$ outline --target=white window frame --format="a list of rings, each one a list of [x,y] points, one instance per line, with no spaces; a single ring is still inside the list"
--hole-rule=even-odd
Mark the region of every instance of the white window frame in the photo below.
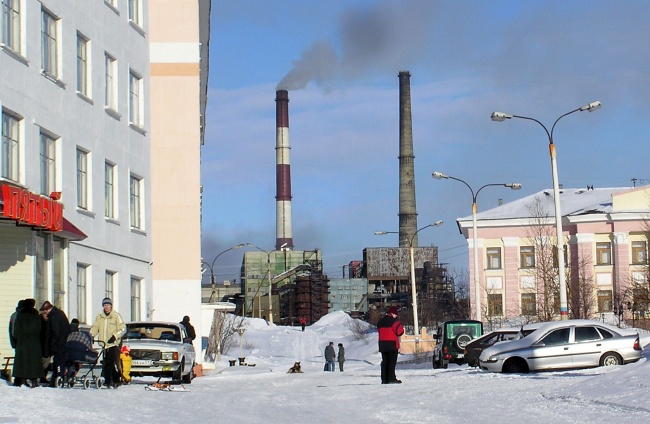
[[[143,79],[137,73],[130,69],[129,76],[129,123],[140,128],[144,128],[143,115],[144,110],[143,93]]]
[[[117,112],[118,108],[117,98],[118,98],[118,84],[117,60],[111,55],[105,52],[105,107],[113,110]]]
[[[0,107],[1,112],[0,162],[0,177],[16,182],[20,182],[21,166],[20,168],[21,142],[21,132],[22,118],[8,112]]]
[[[40,186],[41,190],[41,194],[49,196],[53,192],[57,191],[57,139],[50,135],[41,131],[40,134],[40,160],[41,182]]]
[[[142,27],[142,0],[128,0],[128,17],[129,21],[135,24],[140,27]]]
[[[77,316],[78,320],[82,323],[88,323],[87,318],[87,306],[88,274],[88,270],[89,266],[81,263],[77,263]]]
[[[91,62],[91,57],[90,40],[85,36],[79,32],[77,32],[77,92],[89,98],[91,97],[91,86],[90,82],[91,68],[90,70]]]
[[[21,14],[22,8],[22,0],[1,0],[2,2],[1,6],[2,22],[0,28],[2,28],[2,32],[0,40],[5,46],[17,53],[21,54],[22,50],[22,18]]]
[[[141,299],[142,279],[132,276],[131,279],[131,321],[139,321],[141,318]]]
[[[60,63],[59,56],[59,27],[60,19],[43,7],[41,13],[41,68],[43,73],[48,76],[58,80],[60,74],[59,67]]]
[[[114,287],[116,272],[110,270],[106,270],[105,273],[105,297],[107,297],[113,299],[114,297]]]
[[[142,215],[143,209],[143,179],[135,175],[131,174],[129,184],[130,212],[130,227],[138,229],[143,229],[143,219]]]
[[[106,160],[104,168],[104,179],[105,205],[104,210],[105,214],[105,218],[116,219],[116,201],[117,195],[116,191],[117,183],[116,165],[107,161]]]
[[[90,196],[89,187],[90,175],[89,162],[90,164],[89,152],[78,147],[76,151],[77,181],[77,207],[86,210],[90,209]]]

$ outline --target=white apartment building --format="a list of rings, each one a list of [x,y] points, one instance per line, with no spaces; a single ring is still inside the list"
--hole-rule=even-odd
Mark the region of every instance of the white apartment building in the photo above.
[[[91,323],[100,310],[102,297],[112,297],[115,309],[127,320],[148,318],[152,309],[151,266],[152,259],[151,224],[151,180],[148,97],[149,87],[149,41],[147,37],[146,0],[0,0],[0,108],[2,112],[0,165],[0,322],[7,322],[19,299],[34,297],[39,305],[47,299],[64,310],[70,319],[76,317],[83,323]],[[8,334],[0,331],[0,352],[10,352]]]

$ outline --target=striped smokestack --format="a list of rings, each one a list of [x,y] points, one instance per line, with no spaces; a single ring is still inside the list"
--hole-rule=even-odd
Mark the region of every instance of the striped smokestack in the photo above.
[[[276,249],[293,249],[292,225],[290,159],[288,102],[289,104],[288,93],[286,90],[277,90],[276,95],[276,208]]]
[[[400,71],[398,76],[399,78],[399,129],[400,133],[399,144],[400,151],[399,156],[399,246],[408,248],[411,238],[413,247],[418,247],[417,228],[417,219],[415,189],[414,164],[411,107],[410,82],[410,73],[407,71]]]

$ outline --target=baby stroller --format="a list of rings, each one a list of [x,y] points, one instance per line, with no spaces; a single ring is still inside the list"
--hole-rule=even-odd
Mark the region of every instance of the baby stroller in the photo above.
[[[99,389],[103,383],[101,377],[95,375],[94,370],[99,362],[100,356],[103,356],[103,342],[98,342],[102,348],[102,354],[93,349],[93,338],[88,332],[82,331],[75,331],[70,334],[65,345],[65,357],[66,367],[63,376],[58,376],[55,381],[56,387],[61,388],[67,386],[71,388],[78,384],[82,384],[84,389],[88,389],[92,386]]]

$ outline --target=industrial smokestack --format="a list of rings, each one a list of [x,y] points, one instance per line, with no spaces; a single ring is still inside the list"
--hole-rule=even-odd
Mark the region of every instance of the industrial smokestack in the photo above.
[[[399,78],[399,129],[400,133],[399,146],[400,150],[399,159],[399,245],[402,247],[408,247],[412,239],[412,247],[418,247],[417,228],[417,219],[415,189],[414,164],[411,107],[410,82],[410,73],[407,71],[400,71],[398,76]]]
[[[286,90],[277,90],[276,95],[276,208],[276,250],[286,249],[293,250],[292,225],[290,159],[288,102],[289,104],[288,93]]]

